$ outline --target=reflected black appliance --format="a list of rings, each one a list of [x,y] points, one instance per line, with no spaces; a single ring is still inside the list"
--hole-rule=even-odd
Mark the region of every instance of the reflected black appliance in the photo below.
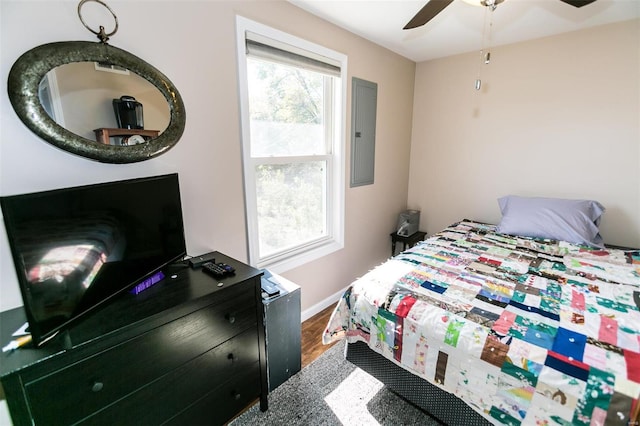
[[[118,127],[125,129],[144,129],[143,109],[143,105],[131,96],[122,96],[118,99],[113,99],[112,103],[114,110]]]
[[[167,265],[183,258],[186,251],[178,175],[173,174],[113,182],[41,192],[0,197],[0,204],[32,338],[36,346],[41,344],[92,310],[136,284],[156,274]]]

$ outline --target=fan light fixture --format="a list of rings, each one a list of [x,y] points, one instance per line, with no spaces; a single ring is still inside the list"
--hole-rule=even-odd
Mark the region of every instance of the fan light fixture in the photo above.
[[[505,1],[506,0],[462,0],[468,4],[475,6],[483,6],[495,8],[499,4]]]
[[[407,24],[402,28],[405,30],[412,29],[424,25],[445,9],[448,6],[456,0],[429,0]],[[491,10],[495,10],[498,4],[502,3],[507,0],[462,0],[469,4],[477,6],[485,6]],[[597,0],[559,0],[565,3],[578,8],[588,5],[596,1]]]

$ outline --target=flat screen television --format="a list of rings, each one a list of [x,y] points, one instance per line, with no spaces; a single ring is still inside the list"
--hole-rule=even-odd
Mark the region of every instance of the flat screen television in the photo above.
[[[186,253],[178,174],[126,180],[34,193],[0,197],[0,204],[33,342],[38,346],[81,317],[125,290],[157,273],[165,266],[184,257]]]

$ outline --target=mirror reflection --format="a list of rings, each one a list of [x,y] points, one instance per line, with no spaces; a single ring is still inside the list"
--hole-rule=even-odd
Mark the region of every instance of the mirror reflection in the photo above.
[[[132,145],[144,143],[160,135],[169,126],[170,120],[169,105],[161,92],[152,84],[142,77],[122,67],[96,62],[73,62],[56,67],[48,72],[39,84],[38,91],[40,102],[47,113],[56,123],[77,135],[96,142],[112,145]]]

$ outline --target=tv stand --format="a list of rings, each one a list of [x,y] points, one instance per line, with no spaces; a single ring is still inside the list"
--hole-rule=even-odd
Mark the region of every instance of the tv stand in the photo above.
[[[268,409],[266,355],[260,284],[261,271],[216,252],[216,258],[236,268],[236,275],[219,281],[199,270],[171,268],[165,279],[137,295],[124,293],[39,348],[26,347],[0,355],[0,378],[14,425],[116,424],[120,425],[161,424],[224,424],[259,397],[262,412]],[[23,308],[0,313],[0,337],[4,343],[11,340],[11,333],[25,322]]]

